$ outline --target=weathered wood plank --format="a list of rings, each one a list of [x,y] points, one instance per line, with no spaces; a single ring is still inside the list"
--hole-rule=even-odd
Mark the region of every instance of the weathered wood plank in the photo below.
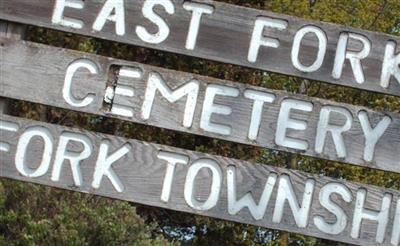
[[[25,36],[26,30],[26,26],[13,23],[0,20],[0,38],[7,38],[15,40],[19,40],[24,38]],[[0,97],[0,113],[6,114],[8,113],[10,109],[8,99]],[[0,84],[1,87],[2,85],[3,84]]]
[[[39,1],[25,0],[0,0],[0,19],[14,21],[126,43],[229,63],[290,75],[399,96],[400,92],[399,70],[396,65],[400,61],[395,56],[400,41],[398,37],[315,21],[308,20],[207,0],[200,4],[190,6],[192,2],[180,0],[164,1],[156,2],[155,11],[163,20],[151,22],[141,13],[145,0],[127,1],[116,12],[119,18],[117,24],[105,18],[110,11],[103,12],[96,25],[94,25],[103,7],[105,1],[91,0],[81,1],[59,0],[43,0]],[[358,66],[362,68],[358,75],[359,81],[357,82],[349,61],[345,60],[342,76],[332,76],[335,60],[342,61],[340,57],[344,58],[346,49],[356,56],[363,58]],[[260,38],[254,30],[257,17],[261,26],[264,20],[270,27],[265,27],[264,36],[277,40],[260,47],[256,61],[248,58],[250,47],[257,49]],[[319,44],[316,33],[318,33],[320,40],[326,39],[326,55],[321,51],[322,65],[315,63],[315,70],[311,66],[316,60]],[[291,59],[291,53],[296,54],[296,49],[293,49],[296,33],[300,44],[300,59]],[[392,71],[389,82],[382,74],[383,66]],[[146,16],[153,15],[152,5],[147,7]],[[271,43],[279,41],[279,48],[265,47],[277,45]],[[301,31],[308,32],[302,42]],[[109,10],[113,10],[112,1],[108,1]],[[382,65],[384,58],[387,49],[386,66]],[[342,62],[338,62],[338,69],[339,74]],[[255,42],[250,46],[254,32]],[[196,25],[196,18],[200,18],[200,24]],[[146,29],[136,31],[138,26]],[[64,9],[62,2],[75,4],[66,4]],[[197,13],[196,17],[192,17],[193,12]],[[358,53],[365,49],[365,54]],[[385,81],[390,84],[382,86]],[[338,39],[342,34],[341,43]],[[106,20],[104,26],[101,20]],[[262,28],[258,34],[262,35]],[[151,1],[146,2],[151,5]]]
[[[398,226],[400,219],[400,191],[385,189],[312,175],[297,171],[272,167],[216,156],[91,132],[1,115],[0,119],[1,145],[8,144],[9,149],[0,151],[1,172],[3,177],[42,184],[60,188],[99,195],[159,207],[276,229],[289,231],[337,241],[361,245],[398,245],[400,233]],[[381,229],[377,232],[377,222],[373,219],[383,207],[380,219]],[[298,206],[299,212],[293,212],[284,197],[292,202],[293,209]],[[357,216],[373,216],[367,219],[357,222]],[[242,206],[234,202],[242,198]],[[252,208],[252,213],[246,208],[246,204]],[[361,200],[366,193],[365,202]],[[323,227],[320,222],[328,223]],[[252,199],[256,202],[250,205]]]
[[[365,108],[276,91],[185,73],[119,60],[27,42],[17,42],[2,40],[1,51],[3,55],[0,61],[1,85],[0,96],[22,100],[104,116],[112,117],[134,122],[252,145],[274,149],[389,171],[400,172],[400,118],[398,114],[387,112],[375,112]],[[186,93],[198,85],[198,94],[190,94],[193,102],[186,106],[188,100],[182,89],[186,87]],[[215,109],[214,105],[222,105],[231,109],[231,114],[223,115]],[[218,95],[213,100],[212,93],[217,87],[226,93],[238,94],[233,96]],[[67,74],[72,75],[71,90],[64,86],[69,83],[64,83]],[[382,129],[374,141],[374,134],[367,134],[377,127]],[[338,128],[339,133],[334,138],[331,132]],[[85,106],[84,98],[90,101],[90,96],[94,100]],[[293,119],[301,121],[299,126],[293,124]],[[83,66],[74,73],[75,66]],[[91,68],[95,74],[91,74],[86,68]],[[257,104],[254,98],[256,94],[259,98]],[[287,114],[289,107],[299,108],[293,109]],[[193,95],[197,95],[197,100],[193,99]],[[152,90],[155,97],[152,101]],[[266,102],[260,105],[261,99]],[[206,113],[212,113],[210,118]],[[365,123],[363,128],[361,120]]]
[[[15,40],[20,40],[25,38],[26,31],[26,27],[27,26],[18,24],[0,20],[0,37],[3,38],[7,38]]]

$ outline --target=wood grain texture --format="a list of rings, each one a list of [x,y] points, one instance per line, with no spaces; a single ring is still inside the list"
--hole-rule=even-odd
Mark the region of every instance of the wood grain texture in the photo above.
[[[70,128],[1,115],[0,119],[2,124],[11,123],[17,124],[18,128],[16,132],[1,130],[1,141],[10,144],[10,152],[0,152],[1,176],[8,178],[41,184],[65,189],[115,198],[142,204],[170,209],[275,229],[284,230],[337,241],[360,245],[392,245],[390,241],[395,215],[396,203],[400,198],[400,192],[396,190],[379,188],[372,186],[344,181],[321,176],[316,176],[297,171],[250,163],[243,161],[216,156],[133,140],[76,129]],[[300,204],[304,193],[304,188],[306,180],[315,180],[315,185],[311,208],[308,218],[308,222],[305,228],[299,228],[296,224],[291,211],[288,205],[284,206],[284,215],[281,223],[273,223],[272,219],[277,193],[277,184],[275,184],[270,201],[263,219],[254,220],[246,207],[236,214],[228,214],[227,185],[227,169],[233,165],[236,169],[236,183],[238,199],[250,192],[257,204],[268,177],[274,173],[279,178],[287,175]],[[184,187],[188,170],[195,161],[201,159],[208,159],[216,161],[222,172],[222,186],[217,204],[209,210],[201,211],[190,207],[184,197]],[[16,150],[20,144],[20,136],[32,128],[49,130],[53,143],[53,150],[51,162],[48,171],[40,177],[30,178],[23,175],[16,169],[15,161]],[[54,163],[56,149],[62,135],[69,133],[77,134],[88,138],[93,148],[92,154],[87,158],[81,161],[79,165],[83,178],[82,186],[76,186],[73,181],[70,164],[66,160],[62,166],[60,181],[54,181],[50,179]],[[384,242],[380,244],[375,242],[377,223],[369,220],[363,220],[359,238],[352,238],[350,234],[354,212],[356,193],[361,189],[367,190],[365,208],[375,211],[380,211],[383,195],[392,194],[392,202],[390,206],[389,220],[384,237]],[[332,235],[323,233],[315,226],[313,217],[321,215],[330,223],[335,223],[336,218],[321,205],[319,195],[322,187],[335,182],[350,191],[352,196],[351,202],[346,202],[336,194],[331,196],[332,201],[338,204],[344,211],[348,220],[346,228],[339,235]],[[94,189],[91,184],[101,141],[110,143],[109,155],[127,143],[131,145],[131,150],[125,156],[113,163],[112,167],[124,186],[124,190],[120,193],[115,190],[107,177],[103,177],[99,189]],[[175,171],[170,198],[168,202],[161,202],[160,197],[166,170],[167,162],[156,157],[162,151],[180,154],[190,159],[188,165],[177,165]],[[25,163],[29,168],[36,169],[41,161],[44,143],[40,137],[34,137],[28,144],[25,159]],[[195,180],[195,195],[197,200],[203,201],[209,197],[211,174],[205,170],[199,172]],[[82,152],[82,145],[73,141],[67,145],[67,151]]]
[[[115,33],[115,25],[111,22],[107,23],[102,31],[93,31],[92,26],[103,5],[104,1],[92,0],[85,0],[83,9],[65,8],[65,16],[83,21],[83,29],[75,29],[51,24],[55,0],[43,0],[39,1],[25,0],[0,0],[0,19],[2,19],[100,38],[130,44],[228,63],[315,80],[377,92],[400,96],[400,83],[392,76],[390,85],[387,89],[380,86],[382,63],[388,41],[394,41],[400,44],[399,37],[321,22],[302,19],[270,12],[240,7],[215,1],[201,1],[214,7],[214,13],[210,15],[204,15],[202,19],[197,44],[194,50],[184,49],[192,13],[183,8],[183,0],[173,0],[175,11],[173,15],[168,15],[162,7],[156,8],[156,12],[164,19],[170,28],[170,33],[166,41],[156,45],[143,42],[135,32],[136,26],[141,25],[153,33],[158,31],[156,25],[143,17],[142,8],[144,0],[125,1],[126,21],[126,35],[120,36]],[[316,72],[302,72],[293,67],[290,56],[294,37],[299,29],[307,25],[320,27],[326,35],[328,41],[326,55],[322,67]],[[347,60],[341,79],[335,79],[331,76],[333,67],[337,45],[340,34],[346,32],[364,35],[371,42],[372,48],[368,57],[362,60],[362,65],[366,79],[364,83],[360,84],[356,82],[349,63]],[[257,61],[253,64],[247,61],[248,51],[255,20],[259,16],[269,17],[287,21],[289,27],[282,31],[271,29],[265,31],[266,35],[279,39],[281,45],[278,49],[262,47]],[[318,44],[315,37],[307,36],[301,47],[301,63],[311,65],[316,56]],[[356,51],[360,50],[360,43],[352,40],[347,48]]]
[[[24,39],[26,31],[26,26],[13,23],[0,20],[0,38],[6,38],[15,40],[19,40]],[[10,109],[8,99],[4,98],[0,98],[0,113],[6,114],[8,113]],[[1,83],[0,86],[2,86]],[[2,90],[1,87],[0,90]]]
[[[25,38],[26,31],[26,27],[27,26],[0,20],[0,37],[3,38],[7,38],[15,40],[20,40]]]
[[[400,118],[398,114],[387,112],[374,112],[367,108],[345,104],[277,91],[186,73],[169,70],[137,63],[119,60],[22,41],[18,42],[3,39],[1,48],[2,56],[0,61],[1,85],[0,96],[22,100],[104,116],[112,117],[134,122],[200,135],[257,146],[300,154],[330,160],[400,173]],[[186,96],[174,103],[170,103],[157,92],[149,120],[143,120],[141,116],[141,110],[147,85],[148,73],[158,73],[171,88],[176,88],[194,79],[199,81],[200,88],[192,127],[186,128],[182,124],[186,100]],[[344,109],[350,113],[353,119],[351,129],[343,133],[347,154],[345,158],[339,158],[332,138],[328,132],[323,152],[319,154],[315,150],[316,131],[320,116],[320,109],[325,106],[332,106]],[[293,99],[312,103],[314,108],[312,112],[306,112],[293,110],[290,117],[307,122],[307,127],[306,131],[287,130],[287,136],[308,141],[309,147],[305,152],[278,145],[275,140],[275,134],[282,101],[286,99]],[[222,135],[206,131],[200,127],[201,115],[205,91],[208,85],[223,85],[238,89],[240,93],[239,97],[216,96],[215,103],[232,107],[232,115],[212,114],[211,122],[228,125],[232,128],[231,135]],[[72,93],[76,98],[80,99],[91,93],[96,94],[94,101],[89,106],[79,108],[71,106],[63,99],[62,92],[66,70],[71,63],[82,58],[92,60],[99,68],[99,74],[93,76],[85,69],[79,70],[74,76],[72,88]],[[360,111],[366,111],[373,128],[386,116],[390,117],[392,121],[376,145],[373,161],[365,161],[363,157],[365,145],[365,137],[358,116]],[[247,89],[274,94],[276,98],[273,103],[265,103],[258,137],[256,141],[250,140],[248,134],[253,104],[252,100],[244,98],[243,93]],[[110,110],[112,106],[103,101],[107,85],[114,87],[119,84],[131,85],[134,90],[134,97],[114,97],[113,105],[120,104],[132,108],[133,117],[124,117],[113,114]],[[114,73],[123,67],[138,68],[143,71],[143,79],[119,79],[117,83]],[[333,113],[331,117],[331,124],[344,125],[344,117]]]
[[[6,98],[0,98],[0,113],[7,114],[8,109],[7,100]],[[3,21],[0,21],[0,36],[2,37],[6,37],[7,31],[7,23]],[[0,90],[2,90],[1,88],[0,86]],[[0,85],[1,87],[2,85],[2,84]]]

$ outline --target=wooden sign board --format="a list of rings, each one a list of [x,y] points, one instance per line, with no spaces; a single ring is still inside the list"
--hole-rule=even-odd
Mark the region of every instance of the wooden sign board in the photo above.
[[[2,57],[0,61],[1,85],[0,96],[29,101],[42,104],[126,120],[184,132],[218,138],[241,143],[302,154],[315,157],[400,173],[400,118],[398,114],[374,112],[366,108],[296,95],[236,83],[119,60],[27,42],[16,42],[3,39],[1,48]]]
[[[290,75],[399,96],[400,96],[400,70],[399,37],[376,33],[315,21],[308,20],[211,1],[198,2],[177,0],[166,0],[162,1],[142,0],[133,1],[123,0],[42,0],[38,1],[26,0],[0,0],[0,19],[61,30],[105,39],[229,63]]]
[[[301,172],[255,164],[237,160],[127,139],[7,116],[0,115],[0,133],[2,137],[0,142],[1,176],[9,178],[37,183],[71,190],[94,194],[160,207],[254,225],[300,233],[307,235],[360,245],[398,245],[400,241],[400,192],[331,179],[326,177],[314,176]]]

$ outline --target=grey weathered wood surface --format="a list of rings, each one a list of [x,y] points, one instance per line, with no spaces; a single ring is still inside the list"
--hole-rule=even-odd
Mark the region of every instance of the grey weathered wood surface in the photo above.
[[[8,22],[0,20],[0,38],[6,38],[16,40],[20,40],[24,38],[26,31],[26,26]],[[9,110],[8,99],[4,98],[0,98],[0,113],[2,113],[7,114]],[[2,85],[3,84],[0,84],[1,87]],[[1,53],[0,56],[2,55]]]
[[[277,91],[191,74],[125,61],[23,41],[17,42],[3,39],[1,48],[2,56],[0,61],[1,85],[0,96],[29,101],[46,105],[99,115],[112,117],[134,122],[211,137],[252,145],[307,155],[320,158],[400,173],[400,118],[398,114],[387,112],[375,112],[363,107],[345,104]],[[216,103],[231,106],[233,115],[225,116],[214,114],[211,121],[218,123],[226,124],[232,126],[232,134],[224,136],[205,131],[200,128],[200,118],[205,89],[208,84],[213,84],[231,86],[240,90],[241,96],[246,89],[272,93],[277,97],[273,104],[265,103],[258,139],[254,142],[247,137],[253,101],[240,96],[236,98],[230,97],[216,97]],[[184,106],[186,101],[186,97],[173,104],[165,100],[158,94],[154,103],[150,119],[142,120],[140,113],[149,72],[156,72],[160,74],[171,88],[176,88],[195,78],[200,84],[200,90],[192,127],[187,129],[182,125]],[[340,106],[350,111],[354,119],[351,130],[343,134],[348,154],[346,158],[338,158],[332,139],[328,133],[323,155],[315,152],[315,140],[320,108],[325,105]],[[308,121],[308,128],[304,131],[288,131],[287,135],[299,139],[307,140],[309,144],[309,149],[303,152],[288,148],[279,146],[275,142],[275,134],[281,101],[288,98],[312,102],[314,106],[314,111],[309,113],[298,111],[292,113],[291,118]],[[127,80],[134,89],[136,95],[132,98],[120,99],[113,101],[132,107],[134,113],[133,117],[122,117],[111,114],[109,105],[103,102],[106,87],[109,83],[110,67],[114,65],[137,67],[143,70],[145,80]],[[66,103],[62,96],[62,89],[66,70],[69,64],[78,59],[88,58],[100,67],[99,75],[91,75],[83,69],[75,75],[73,83],[73,95],[80,99],[89,93],[96,93],[96,98],[93,103],[86,107],[78,108],[73,107]],[[371,162],[365,162],[362,157],[365,143],[363,132],[356,113],[362,110],[367,112],[374,127],[385,115],[391,117],[392,122],[378,143],[375,150],[375,159]],[[338,124],[343,124],[343,120],[337,119]]]
[[[203,17],[196,48],[192,51],[185,49],[186,38],[192,13],[183,9],[183,0],[173,0],[175,7],[175,15],[168,15],[162,7],[156,11],[167,21],[171,31],[167,40],[157,45],[146,43],[140,40],[135,32],[136,25],[141,25],[154,32],[157,30],[154,24],[144,18],[141,11],[144,0],[125,1],[126,17],[126,34],[122,36],[115,35],[115,25],[111,23],[107,24],[102,31],[96,32],[91,29],[93,24],[105,1],[91,0],[85,0],[83,9],[66,8],[65,16],[81,20],[85,23],[83,29],[74,29],[52,24],[51,21],[55,0],[42,0],[38,1],[26,0],[0,0],[0,19],[7,20],[70,32],[136,45],[234,64],[290,75],[373,91],[400,96],[400,84],[393,77],[389,88],[385,89],[379,85],[385,48],[388,41],[393,40],[400,44],[399,37],[321,22],[302,19],[270,12],[246,8],[208,0],[204,2],[215,7],[214,13]],[[317,72],[305,73],[299,71],[292,65],[290,57],[294,34],[305,25],[311,25],[321,27],[328,37],[328,47],[323,66]],[[364,35],[372,42],[372,49],[370,55],[362,61],[366,79],[366,83],[360,84],[356,82],[348,62],[340,79],[335,79],[331,76],[337,43],[341,32],[351,32]],[[247,56],[255,19],[259,16],[264,16],[286,20],[289,26],[285,31],[267,30],[267,34],[279,39],[281,43],[279,49],[267,48],[262,48],[258,59],[256,63],[247,62]],[[315,38],[308,38],[307,42],[303,42],[301,50],[303,64],[311,64],[315,58],[317,43]],[[359,50],[359,44],[355,42],[350,42],[348,49],[353,50]]]
[[[343,242],[361,245],[390,245],[390,240],[396,206],[395,202],[400,198],[400,192],[392,189],[386,189],[334,179],[327,177],[312,175],[297,171],[250,163],[243,161],[190,151],[113,136],[38,122],[9,116],[1,115],[0,121],[18,124],[19,130],[15,132],[1,131],[1,141],[11,144],[10,152],[0,152],[0,168],[2,177],[26,181],[71,190],[125,200],[147,205],[165,208],[217,218],[303,234]],[[289,206],[285,206],[283,221],[274,224],[271,219],[274,208],[277,188],[275,187],[264,218],[259,220],[254,220],[247,209],[242,209],[237,215],[230,215],[227,211],[227,185],[226,176],[227,166],[236,166],[237,174],[237,193],[238,199],[250,191],[257,204],[267,179],[271,173],[289,176],[298,200],[302,200],[305,181],[312,178],[316,181],[309,218],[309,222],[306,228],[300,228],[295,224],[293,216]],[[207,211],[199,211],[188,206],[183,196],[183,192],[187,170],[194,161],[206,158],[216,160],[223,172],[222,188],[218,202],[216,206]],[[15,154],[19,138],[26,129],[38,126],[48,130],[54,140],[54,147],[52,161],[46,174],[36,178],[29,178],[20,174],[15,167]],[[93,146],[93,152],[90,157],[81,161],[79,166],[83,176],[83,182],[81,187],[75,186],[72,177],[70,165],[66,161],[62,167],[61,178],[57,183],[50,180],[53,165],[55,150],[61,134],[67,132],[77,133],[89,138]],[[323,233],[314,225],[313,217],[320,214],[332,224],[337,219],[320,205],[318,195],[321,187],[329,183],[339,183],[347,187],[352,194],[353,200],[349,203],[344,202],[339,196],[334,195],[330,198],[343,208],[348,218],[348,224],[345,230],[339,235],[331,235]],[[356,192],[361,188],[367,190],[366,208],[379,211],[384,194],[392,194],[393,198],[390,210],[389,221],[383,244],[375,243],[377,223],[364,219],[359,240],[350,237],[350,233],[355,203]],[[108,151],[113,152],[128,142],[132,147],[130,152],[112,165],[114,171],[120,178],[125,188],[122,193],[118,193],[112,186],[107,177],[103,177],[99,190],[91,187],[92,177],[100,143],[105,139],[109,140],[112,148]],[[157,158],[159,151],[166,151],[186,155],[190,160],[188,165],[177,165],[171,196],[169,202],[161,202],[160,196],[166,169],[166,162]],[[25,159],[29,168],[37,168],[42,156],[43,143],[40,138],[35,138],[30,142]],[[196,198],[204,201],[209,196],[210,173],[201,171],[196,178]],[[78,144],[69,144],[68,151],[81,151],[82,146]]]

